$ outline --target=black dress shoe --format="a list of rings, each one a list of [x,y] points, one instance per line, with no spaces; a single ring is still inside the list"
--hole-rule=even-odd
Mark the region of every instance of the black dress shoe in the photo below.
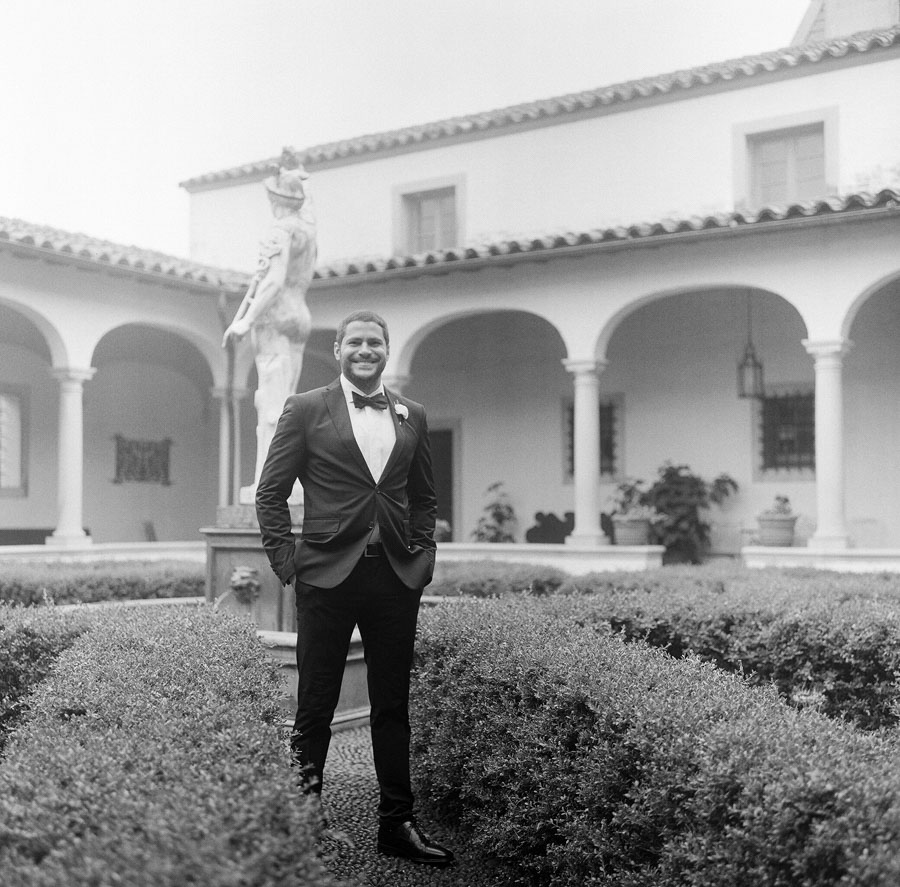
[[[454,856],[451,851],[435,843],[412,821],[405,821],[399,824],[383,824],[379,825],[377,848],[379,852],[386,855],[405,858],[418,863],[434,865],[448,865],[454,862]]]

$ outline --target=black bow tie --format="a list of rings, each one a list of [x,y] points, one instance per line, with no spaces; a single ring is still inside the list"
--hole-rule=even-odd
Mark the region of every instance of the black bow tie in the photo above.
[[[388,406],[388,401],[386,397],[383,393],[376,394],[370,397],[359,394],[353,390],[352,395],[354,407],[361,409],[365,407],[372,407],[378,410],[386,410]]]

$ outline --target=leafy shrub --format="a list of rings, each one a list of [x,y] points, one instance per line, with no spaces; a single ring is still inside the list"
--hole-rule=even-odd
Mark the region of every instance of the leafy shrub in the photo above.
[[[693,473],[688,465],[677,465],[667,462],[658,468],[657,478],[646,493],[641,496],[641,505],[647,506],[665,515],[665,520],[653,524],[653,531],[658,543],[665,546],[665,562],[700,564],[709,551],[711,525],[701,515],[713,505],[721,505],[727,497],[738,490],[738,484],[730,475],[723,473],[710,482]]]
[[[898,745],[889,735],[862,734],[811,711],[794,711],[783,705],[771,689],[759,689],[696,658],[674,660],[661,651],[571,621],[563,598],[450,602],[423,613],[414,681],[414,760],[420,797],[430,810],[463,831],[475,851],[496,857],[509,873],[509,884],[604,884],[610,887],[714,887],[764,884],[857,887],[894,884],[900,872],[900,781],[892,761]]]
[[[500,543],[510,543],[515,542],[515,531],[518,521],[513,507],[502,482],[498,481],[491,484],[484,493],[489,498],[474,531],[470,534],[475,542]]]
[[[497,561],[443,561],[439,558],[436,565],[434,579],[427,589],[427,594],[439,596],[491,597],[525,592],[538,595],[551,594],[572,579],[565,571],[551,567],[538,565],[509,563]]]
[[[799,707],[812,707],[832,717],[844,719],[867,731],[900,724],[900,581],[895,574],[843,574],[814,570],[748,570],[708,565],[701,570],[682,565],[642,572],[608,572],[572,577],[554,568],[496,562],[439,562],[429,594],[440,596],[494,597],[510,594],[544,595],[558,592],[569,598],[570,618],[581,624],[603,625],[631,640],[640,640],[664,649],[673,656],[697,655],[723,669],[742,674],[758,686],[773,683],[786,700]]]
[[[58,655],[70,646],[87,629],[83,619],[68,617],[60,612],[48,611],[36,615],[34,610],[0,605],[0,754],[3,750],[7,738],[25,714],[28,694],[47,677]]]
[[[0,579],[0,602],[37,605],[50,601],[58,604],[83,603],[104,601],[203,596],[205,589],[205,568],[203,564],[183,561],[117,562],[104,561],[83,563],[53,563],[5,564]]]
[[[200,608],[107,610],[58,660],[51,677],[35,691],[30,716],[11,738],[0,774],[0,868],[5,883],[20,885],[148,885],[332,885],[314,851],[315,815],[297,789],[287,762],[277,705],[278,677],[249,625]]]
[[[774,684],[785,699],[799,706],[811,706],[832,717],[845,719],[866,730],[897,725],[900,689],[900,586],[895,575],[846,576],[822,571],[733,571],[669,567],[641,574],[595,574],[574,579],[561,590],[580,593],[569,604],[571,618],[584,624],[602,624],[632,640],[641,640],[663,648],[676,657],[692,653],[727,670],[745,674],[751,682],[761,685]]]

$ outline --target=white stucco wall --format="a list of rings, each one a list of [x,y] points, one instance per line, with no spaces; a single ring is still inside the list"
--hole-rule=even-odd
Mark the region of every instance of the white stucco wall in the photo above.
[[[900,545],[900,519],[884,490],[900,483],[886,449],[897,436],[892,393],[900,380],[889,343],[900,337],[900,321],[889,314],[897,284],[877,283],[891,273],[897,278],[896,227],[860,224],[767,233],[618,251],[567,261],[526,262],[469,273],[387,280],[376,285],[321,285],[310,291],[311,310],[321,323],[332,323],[353,308],[370,307],[384,314],[392,326],[392,356],[387,372],[409,372],[408,395],[424,402],[434,423],[457,428],[463,496],[457,507],[458,540],[466,539],[479,518],[487,485],[503,479],[521,520],[520,536],[540,510],[562,515],[574,507],[574,489],[563,479],[561,400],[572,395],[572,380],[559,363],[562,357],[589,358],[598,347],[610,363],[600,377],[601,392],[624,396],[622,472],[651,480],[663,460],[683,462],[709,480],[725,470],[741,483],[740,495],[714,514],[720,548],[734,552],[755,526],[755,516],[778,494],[788,495],[802,516],[797,529],[801,540],[815,531],[816,493],[813,475],[760,475],[755,466],[753,405],[736,397],[736,366],[746,342],[746,290],[754,290],[754,339],[770,385],[814,382],[814,364],[801,342],[806,338],[835,338],[848,331],[857,342],[845,369],[847,413],[848,515],[852,532],[873,523],[882,545]],[[862,303],[852,327],[848,321],[854,304],[874,287],[878,297]],[[878,470],[864,453],[881,452]],[[604,505],[613,486],[600,489]],[[496,311],[527,312],[512,317]]]
[[[900,76],[900,58],[825,71],[816,67],[816,76],[789,76],[767,83],[757,76],[746,87],[707,94],[696,88],[682,101],[634,102],[594,118],[356,162],[312,171],[311,184],[318,217],[321,262],[366,256],[388,256],[394,253],[395,189],[444,177],[461,177],[463,184],[463,241],[467,243],[562,230],[580,230],[731,210],[747,190],[741,170],[735,170],[735,127],[784,127],[812,112],[827,115],[835,129],[827,159],[835,190],[842,193],[900,184],[900,123],[883,109],[893,105]],[[261,182],[206,189],[191,195],[192,250],[195,259],[248,270],[255,264],[256,244],[270,221]]]
[[[151,522],[160,540],[200,540],[199,527],[214,520],[218,483],[218,408],[206,389],[167,367],[138,360],[120,360],[104,364],[85,389],[85,522],[96,542],[131,541],[144,538],[144,521]],[[172,439],[169,464],[171,485],[165,486],[158,483],[115,483],[115,434],[130,439],[154,441]]]
[[[218,405],[210,390],[225,378],[216,292],[199,291],[162,280],[139,281],[132,275],[56,262],[22,259],[4,252],[0,266],[0,297],[4,317],[15,311],[32,328],[30,348],[0,338],[0,381],[27,389],[29,401],[28,484],[26,497],[0,497],[0,528],[54,529],[58,518],[59,382],[51,376],[53,367],[97,370],[95,376],[83,384],[84,524],[97,542],[135,541],[144,539],[144,521],[152,521],[159,540],[200,539],[198,528],[214,520],[218,487]],[[144,440],[173,439],[170,461],[171,486],[139,483],[115,484],[115,435]],[[153,336],[142,336],[140,329],[154,330]],[[43,338],[46,347],[33,346]]]

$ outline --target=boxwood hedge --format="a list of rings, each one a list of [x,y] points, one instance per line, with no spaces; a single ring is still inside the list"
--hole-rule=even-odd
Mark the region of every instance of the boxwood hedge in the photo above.
[[[96,610],[92,624],[58,657],[49,677],[34,690],[28,717],[10,738],[0,770],[0,867],[3,883],[26,887],[34,885],[154,885],[335,885],[315,854],[316,815],[298,791],[289,767],[277,703],[279,678],[250,626],[203,608]]]
[[[142,599],[204,596],[205,587],[205,565],[188,561],[173,560],[169,561],[136,561],[118,562],[102,561],[82,563],[43,562],[37,563],[5,563],[0,574],[0,602],[34,605],[48,603],[65,604]]]
[[[511,884],[601,884],[613,887],[739,887],[763,884],[788,887],[892,885],[900,880],[900,777],[893,762],[898,750],[894,734],[866,734],[816,713],[788,708],[772,689],[756,688],[694,656],[676,660],[661,651],[564,618],[550,601],[522,598],[443,605],[423,614],[413,694],[415,705],[414,757],[420,794],[429,809],[466,833],[474,850],[497,858]]]

